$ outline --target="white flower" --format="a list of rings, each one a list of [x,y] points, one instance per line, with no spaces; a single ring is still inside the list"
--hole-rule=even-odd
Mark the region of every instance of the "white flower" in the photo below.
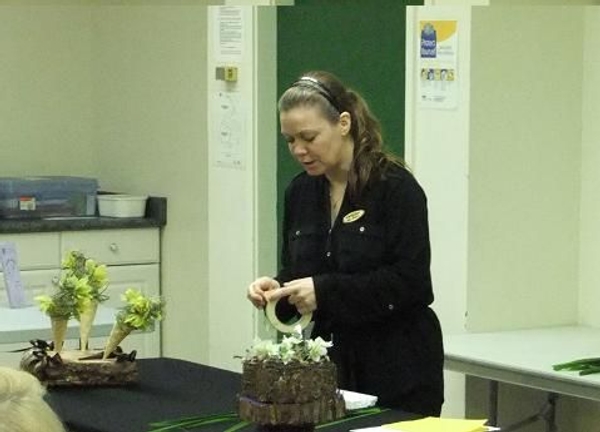
[[[320,337],[314,339],[302,339],[299,335],[283,336],[282,341],[278,344],[270,340],[265,340],[255,339],[253,346],[247,352],[246,359],[249,360],[255,359],[260,361],[269,359],[278,360],[286,364],[292,361],[307,362],[307,361],[318,362],[324,359],[328,361],[327,350],[333,344],[324,340]]]
[[[303,341],[302,339],[297,337],[298,336],[284,336],[282,341],[280,345],[286,349],[293,349],[294,346],[300,345]]]
[[[289,363],[291,361],[295,358],[296,354],[296,353],[293,348],[285,349],[281,349],[284,346],[281,346],[279,351],[281,361],[285,364]]]
[[[333,343],[324,341],[321,337],[318,337],[314,340],[310,339],[306,341],[306,346],[308,359],[314,362],[318,362],[322,358],[327,357],[327,348],[331,347]]]
[[[264,340],[256,339],[252,347],[248,350],[247,354],[247,358],[255,358],[259,360],[264,360],[273,357],[277,357],[279,349],[277,345],[270,340]]]

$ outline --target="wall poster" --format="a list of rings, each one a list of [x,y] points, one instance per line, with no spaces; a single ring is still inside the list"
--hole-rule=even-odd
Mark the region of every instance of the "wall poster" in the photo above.
[[[233,91],[218,91],[213,102],[215,123],[210,127],[214,127],[216,131],[215,136],[216,142],[215,165],[228,168],[245,169],[246,161],[243,137],[244,137],[244,118],[242,114],[242,101],[239,92]]]
[[[418,69],[419,77],[419,93],[418,100],[419,106],[424,108],[455,109],[458,105],[457,100],[458,96],[457,87],[458,82],[457,63],[458,46],[457,37],[457,20],[426,20],[419,23],[420,38]]]

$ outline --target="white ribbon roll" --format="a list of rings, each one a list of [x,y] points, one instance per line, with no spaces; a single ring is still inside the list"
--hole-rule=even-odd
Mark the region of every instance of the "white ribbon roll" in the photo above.
[[[297,321],[290,324],[286,324],[280,321],[276,314],[276,305],[281,298],[274,301],[271,301],[267,303],[265,311],[266,311],[266,315],[271,324],[279,331],[283,333],[295,333],[298,326],[303,330],[310,322],[312,318],[312,312],[301,316]],[[285,298],[287,302],[287,297],[285,297]]]

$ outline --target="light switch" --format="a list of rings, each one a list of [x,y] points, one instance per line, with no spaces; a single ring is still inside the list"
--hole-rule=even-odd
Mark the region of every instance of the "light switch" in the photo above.
[[[215,78],[218,80],[222,80],[228,82],[236,82],[238,79],[238,68],[235,66],[221,66],[216,68],[216,73]]]

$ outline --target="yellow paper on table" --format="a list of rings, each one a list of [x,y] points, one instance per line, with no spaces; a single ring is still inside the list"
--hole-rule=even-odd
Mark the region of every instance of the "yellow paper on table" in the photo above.
[[[404,432],[479,432],[486,431],[486,427],[485,424],[488,420],[472,420],[445,418],[429,417],[417,420],[405,421],[383,425],[382,428]]]

